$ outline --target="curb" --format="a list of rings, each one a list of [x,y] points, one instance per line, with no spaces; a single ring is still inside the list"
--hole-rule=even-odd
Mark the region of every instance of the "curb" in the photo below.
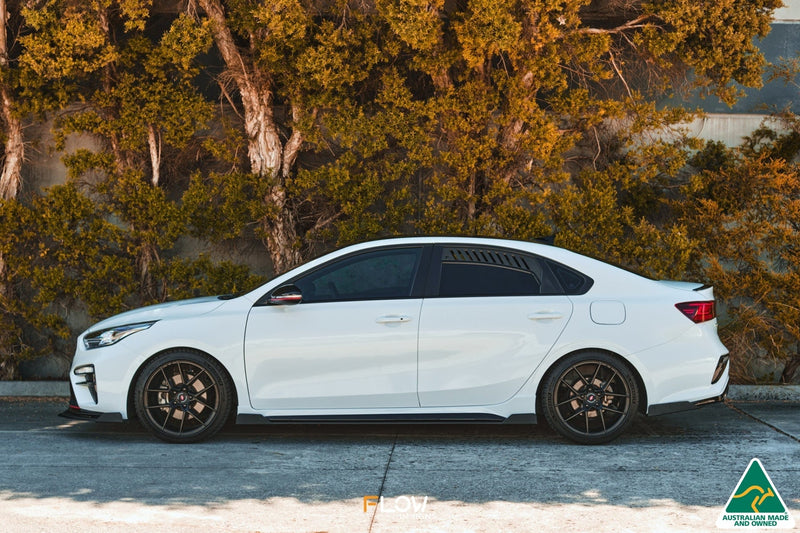
[[[0,397],[69,397],[70,393],[69,388],[69,382],[65,381],[0,381]]]
[[[800,402],[800,385],[732,385],[729,387],[728,398],[734,401],[787,401]]]
[[[730,385],[728,395],[729,399],[735,401],[789,401],[800,402],[800,385]],[[0,397],[69,397],[69,382],[65,381],[0,381]]]

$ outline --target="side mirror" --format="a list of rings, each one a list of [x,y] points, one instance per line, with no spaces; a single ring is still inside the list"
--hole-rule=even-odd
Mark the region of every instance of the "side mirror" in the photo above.
[[[267,303],[270,305],[294,305],[300,303],[302,300],[302,294],[299,288],[294,285],[284,285],[274,290],[268,297]]]

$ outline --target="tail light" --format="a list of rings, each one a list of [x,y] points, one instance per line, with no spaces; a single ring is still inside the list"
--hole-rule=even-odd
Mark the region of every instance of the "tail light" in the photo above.
[[[699,302],[686,302],[676,304],[676,308],[681,311],[684,315],[695,323],[700,323],[714,319],[716,316],[714,301],[701,301]]]

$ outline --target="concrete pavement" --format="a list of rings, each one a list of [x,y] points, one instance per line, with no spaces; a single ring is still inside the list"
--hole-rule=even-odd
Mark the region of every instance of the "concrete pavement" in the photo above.
[[[571,445],[542,426],[435,425],[431,426],[233,426],[211,441],[193,445],[169,445],[153,439],[135,424],[103,424],[69,421],[55,417],[64,403],[50,399],[0,399],[0,516],[3,531],[153,531],[203,529],[210,531],[449,532],[474,531],[717,531],[715,522],[750,459],[758,456],[799,525],[800,514],[800,404],[791,402],[738,402],[652,418],[639,418],[630,433],[608,445],[596,447]],[[364,496],[383,496],[383,501],[371,497],[364,513]]]

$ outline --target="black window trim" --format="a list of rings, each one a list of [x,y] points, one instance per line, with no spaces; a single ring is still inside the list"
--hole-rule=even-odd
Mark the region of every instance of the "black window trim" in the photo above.
[[[423,243],[403,243],[363,249],[327,261],[309,270],[304,271],[273,288],[261,297],[253,306],[269,306],[268,300],[270,295],[277,289],[281,287],[294,284],[299,280],[320,270],[344,261],[348,261],[360,255],[382,251],[401,249],[421,249],[420,261],[412,285],[411,293],[409,296],[393,298],[373,298],[330,300],[322,302],[309,302],[301,301],[300,305],[367,301],[419,299],[423,298],[425,293],[425,280],[427,280],[429,267],[431,263],[431,256],[434,245]]]
[[[543,262],[550,272],[554,280],[558,284],[565,295],[572,296],[577,296],[586,294],[591,289],[594,284],[594,279],[578,270],[562,263],[549,258],[542,258]],[[583,279],[583,284],[577,290],[571,291],[564,289],[562,284],[555,273],[552,268],[553,264],[560,268],[571,272]]]

